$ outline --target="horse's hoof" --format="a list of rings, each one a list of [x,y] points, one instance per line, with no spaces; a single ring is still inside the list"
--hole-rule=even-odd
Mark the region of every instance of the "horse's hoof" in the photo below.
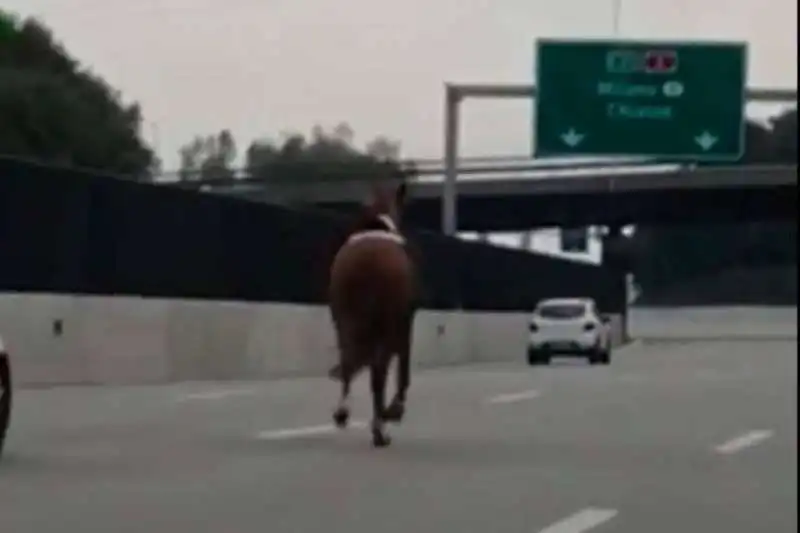
[[[341,429],[346,427],[348,425],[350,414],[348,410],[344,408],[339,408],[334,411],[333,416],[333,420],[336,426]]]
[[[391,439],[389,435],[379,430],[373,429],[372,434],[372,439],[373,447],[377,448],[381,448],[388,447],[391,443]]]
[[[335,365],[335,366],[331,368],[328,372],[328,377],[333,380],[336,381],[341,381],[342,377],[342,370],[340,365]]]
[[[405,410],[404,404],[399,402],[393,402],[384,410],[384,420],[397,423],[401,422],[404,416]]]

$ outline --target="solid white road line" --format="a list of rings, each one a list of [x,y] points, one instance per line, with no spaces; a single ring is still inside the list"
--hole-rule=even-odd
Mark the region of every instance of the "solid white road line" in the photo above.
[[[236,396],[241,396],[254,395],[258,391],[251,389],[218,389],[202,392],[184,394],[178,397],[178,401],[212,400],[218,400]]]
[[[260,440],[285,440],[295,438],[324,435],[334,433],[340,431],[334,424],[324,424],[323,425],[296,427],[262,431],[257,434],[256,438]],[[367,427],[366,422],[360,421],[351,421],[347,428],[353,428],[362,429]]]
[[[617,515],[617,511],[612,509],[586,508],[540,531],[539,533],[583,533],[609,521]]]
[[[759,444],[773,436],[774,432],[770,430],[754,430],[736,437],[720,445],[715,447],[715,451],[721,454],[728,455],[736,453]]]
[[[489,404],[506,404],[529,400],[539,397],[540,393],[535,390],[529,390],[518,392],[498,395],[491,397],[487,400]]]

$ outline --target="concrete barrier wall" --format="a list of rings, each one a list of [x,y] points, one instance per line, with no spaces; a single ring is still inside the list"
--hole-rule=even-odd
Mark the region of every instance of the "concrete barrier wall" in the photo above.
[[[260,304],[132,298],[2,294],[0,298],[0,331],[12,356],[18,385],[25,386],[80,384],[152,384],[191,380],[264,379],[294,376],[324,375],[336,360],[335,341],[327,309],[322,307],[285,304]],[[420,311],[415,322],[413,350],[413,362],[418,368],[481,362],[524,361],[529,316],[525,313],[493,313]],[[617,345],[620,341],[619,319],[612,324]],[[56,322],[61,322],[61,332],[56,331]]]
[[[695,340],[768,338],[785,339],[797,339],[797,307],[769,307],[741,306],[739,307],[706,307],[660,308],[634,307],[629,312],[629,330],[632,338],[647,340]]]
[[[92,384],[139,384],[194,380],[255,379],[324,374],[336,360],[335,341],[327,310],[321,307],[284,304],[260,304],[127,298],[0,294],[0,330],[13,356],[18,385]],[[491,360],[523,360],[526,317],[521,313],[456,313],[421,311],[417,317],[414,334],[414,364],[423,367]],[[54,326],[60,320],[62,331],[56,332]]]
[[[611,343],[613,347],[618,347],[627,344],[631,340],[626,322],[624,321],[622,316],[618,314],[609,314],[610,320],[609,326],[610,328]]]

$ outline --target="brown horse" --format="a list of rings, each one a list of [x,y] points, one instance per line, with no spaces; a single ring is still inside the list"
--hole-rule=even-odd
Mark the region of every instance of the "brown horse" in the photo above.
[[[0,456],[2,456],[3,449],[11,415],[12,401],[11,365],[9,356],[4,346],[2,338],[0,338]]]
[[[362,369],[369,368],[373,410],[371,428],[373,443],[377,448],[390,445],[390,438],[385,428],[385,421],[400,422],[404,416],[407,393],[410,383],[410,352],[417,294],[416,269],[406,247],[406,241],[398,228],[401,210],[405,199],[406,187],[404,183],[392,191],[387,186],[377,187],[355,229],[337,252],[330,269],[328,290],[329,306],[337,338],[340,363],[331,370],[330,375],[341,382],[341,399],[333,414],[334,421],[340,429],[347,425],[350,415],[349,401],[351,382]],[[395,353],[398,357],[396,394],[389,406],[385,406],[385,391],[389,365]]]

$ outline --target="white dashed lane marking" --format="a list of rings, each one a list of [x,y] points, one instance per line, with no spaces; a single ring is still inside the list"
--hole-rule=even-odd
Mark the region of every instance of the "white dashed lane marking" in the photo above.
[[[619,513],[612,509],[586,508],[570,516],[539,531],[538,533],[584,533],[609,521]]]
[[[202,392],[191,393],[180,395],[177,400],[183,402],[186,401],[219,400],[233,397],[254,395],[258,391],[251,389],[219,389]]]
[[[760,444],[773,436],[774,432],[770,430],[754,430],[738,436],[715,447],[715,451],[720,454],[727,455],[731,455]]]
[[[305,426],[261,431],[256,435],[256,439],[272,441],[306,437],[311,437],[330,434],[342,431],[333,424],[323,424],[321,425]],[[366,422],[360,421],[351,421],[347,428],[363,429],[367,427]]]
[[[497,395],[489,398],[487,402],[494,405],[501,404],[507,404],[530,400],[539,397],[540,393],[535,390],[527,390],[519,392]]]

